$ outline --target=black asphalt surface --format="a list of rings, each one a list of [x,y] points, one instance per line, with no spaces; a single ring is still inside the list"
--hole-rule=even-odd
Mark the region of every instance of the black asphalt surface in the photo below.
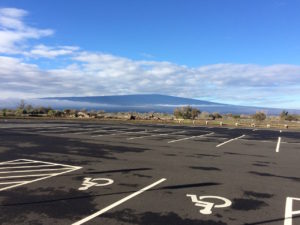
[[[300,197],[300,132],[282,130],[239,129],[174,126],[168,125],[142,125],[117,122],[112,122],[12,120],[0,120],[0,224],[6,225],[17,224],[64,224],[143,225],[223,225],[248,224],[295,225],[300,224]],[[88,188],[84,183],[85,179],[93,182]],[[292,211],[292,217],[286,218],[286,211]],[[286,201],[288,197],[292,197],[292,205]]]

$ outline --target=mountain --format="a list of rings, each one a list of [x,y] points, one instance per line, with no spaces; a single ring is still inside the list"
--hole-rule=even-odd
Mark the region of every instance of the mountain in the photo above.
[[[24,103],[30,104],[36,107],[38,106],[51,107],[55,109],[84,109],[103,110],[107,112],[155,112],[172,113],[176,107],[186,106],[189,105],[197,108],[202,111],[211,112],[242,114],[252,114],[258,111],[263,111],[269,114],[274,115],[278,114],[284,109],[277,108],[243,106],[224,104],[207,101],[185,98],[162,95],[154,94],[144,94],[142,95],[128,95],[106,96],[71,97],[53,97],[34,99],[26,99]],[[5,99],[7,100],[0,99],[0,108],[16,108],[20,102],[20,99]],[[300,114],[300,110],[286,109],[291,113],[295,113]]]
[[[186,98],[162,95],[154,94],[145,94],[141,95],[128,95],[106,96],[73,97],[64,97],[44,98],[40,100],[52,102],[51,106],[55,108],[55,106],[59,108],[66,108],[66,104],[70,108],[102,109],[108,112],[126,111],[147,112],[153,111],[158,112],[164,112],[171,113],[177,107],[189,105],[198,108],[202,111],[213,112],[228,113],[251,114],[261,110],[269,114],[278,114],[284,109],[275,108],[259,107],[243,106],[224,104],[207,101]],[[300,110],[289,110],[290,113],[300,113]]]
[[[63,97],[47,98],[43,98],[49,100],[53,99],[58,100],[64,100],[78,102],[87,102],[91,103],[113,105],[123,106],[127,106],[158,105],[225,105],[223,104],[193,99],[178,97],[170,96],[155,94],[145,94],[143,95],[128,95],[106,96],[102,96],[80,97]]]

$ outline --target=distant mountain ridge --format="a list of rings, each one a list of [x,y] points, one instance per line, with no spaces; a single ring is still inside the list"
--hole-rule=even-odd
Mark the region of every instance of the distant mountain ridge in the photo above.
[[[188,105],[198,108],[202,111],[212,112],[227,113],[252,114],[258,111],[264,111],[269,114],[278,114],[284,109],[277,108],[242,106],[218,103],[207,101],[178,97],[155,94],[139,94],[137,95],[127,95],[105,96],[70,97],[54,97],[38,99],[42,102],[46,100],[48,105],[54,108],[67,108],[65,107],[74,108],[102,109],[108,112],[123,112],[127,111],[146,112],[152,112],[150,111],[159,112],[172,113],[175,108],[178,107]],[[300,110],[289,109],[289,113],[300,113]]]
[[[155,94],[139,94],[135,95],[123,95],[109,96],[105,96],[71,97],[65,97],[43,98],[45,99],[68,100],[68,101],[83,102],[96,103],[112,105],[127,106],[156,105],[226,105],[224,104],[216,103],[208,101],[199,100],[186,98]]]
[[[105,96],[96,96],[74,97],[53,97],[30,99],[25,99],[26,104],[30,104],[36,107],[42,106],[46,107],[50,107],[54,109],[74,109],[103,110],[107,112],[152,112],[173,113],[174,109],[178,107],[190,105],[199,109],[202,111],[211,112],[241,114],[252,114],[258,111],[263,111],[270,115],[278,115],[283,110],[287,110],[291,114],[295,113],[300,115],[300,110],[294,109],[273,108],[263,107],[242,106],[218,103],[214,102],[178,97],[155,94],[139,94],[135,95],[127,95]],[[0,99],[0,108],[15,108],[20,104],[20,99]]]

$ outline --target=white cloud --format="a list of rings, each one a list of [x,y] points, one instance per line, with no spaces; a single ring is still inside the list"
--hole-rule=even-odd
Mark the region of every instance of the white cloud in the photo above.
[[[27,14],[27,12],[23,10],[19,9],[11,8],[0,8],[0,53],[9,54],[18,54],[24,52],[24,44],[26,40],[31,39],[38,39],[42,37],[48,36],[54,34],[53,30],[49,29],[39,29],[29,26],[24,23],[24,18]]]
[[[31,27],[24,23],[24,18],[28,13],[23,10],[6,8],[0,10],[0,53],[7,55],[0,57],[0,98],[27,98],[57,96],[115,95],[120,94],[155,93],[231,103],[247,105],[278,106],[289,105],[282,100],[293,99],[300,95],[300,66],[294,65],[277,65],[263,66],[247,64],[217,64],[198,67],[190,67],[167,62],[163,62],[151,60],[134,60],[109,54],[83,51],[78,47],[65,45],[53,47],[42,44],[25,48],[23,44],[29,39],[51,35],[53,31],[49,29],[40,29]],[[53,63],[52,69],[45,69],[29,60],[33,58],[47,58],[50,65],[55,57],[62,57],[69,65],[62,67],[58,67]],[[23,54],[23,58],[16,58],[16,56],[8,56],[16,53]],[[300,108],[300,103],[296,104],[294,99],[292,107]]]
[[[75,52],[79,50],[79,47],[75,46],[60,46],[56,47],[46,46],[42,44],[35,46],[29,51],[24,53],[24,55],[37,58],[43,57],[45,58],[49,58],[51,59],[60,56],[72,55]]]
[[[278,100],[286,97],[299,95],[300,91],[300,66],[288,65],[278,65],[266,66],[235,64],[219,64],[193,68],[174,64],[167,62],[145,61],[136,61],[121,57],[100,53],[79,52],[76,57],[73,57],[73,64],[63,68],[44,70],[40,69],[37,65],[24,63],[22,60],[9,57],[0,57],[0,76],[2,81],[0,85],[1,92],[7,97],[19,97],[20,93],[27,97],[68,96],[109,95],[125,94],[148,93],[156,93],[226,102],[246,105],[251,104],[263,105],[267,102],[272,106],[278,104]]]

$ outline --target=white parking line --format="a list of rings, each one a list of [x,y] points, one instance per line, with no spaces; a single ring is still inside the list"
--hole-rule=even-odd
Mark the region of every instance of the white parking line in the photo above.
[[[49,176],[53,174],[51,173],[47,174],[38,174],[24,175],[10,176],[0,177],[0,179],[4,179],[19,178],[30,177],[34,177]],[[21,182],[23,181],[20,181],[17,183]],[[1,188],[0,190],[1,192]]]
[[[147,133],[151,131],[151,130],[145,130],[143,131],[128,131],[130,132],[124,131],[125,132],[121,131],[117,133],[109,134],[103,134],[91,136],[93,137],[108,136],[120,135],[129,134],[134,134],[143,133]],[[155,129],[157,130],[152,130],[153,131],[158,131],[162,129]]]
[[[195,138],[203,137],[208,136],[214,134],[214,132],[212,132],[210,133],[201,135],[188,137],[186,138],[178,139],[170,141],[167,143],[172,143],[180,141],[182,141]]]
[[[100,132],[104,132],[115,131],[119,131],[119,129],[114,129],[108,130],[104,128],[112,128],[110,127],[101,127],[103,128],[99,130],[98,128],[91,128],[85,129],[85,130],[81,132],[72,133],[70,134],[77,135],[87,133],[92,132],[90,133]],[[82,129],[84,129],[83,127]],[[128,130],[130,130],[129,128]]]
[[[96,132],[100,132],[113,131],[117,131],[115,130],[95,130],[94,128],[94,131],[90,130],[83,131],[81,132],[72,133],[70,134],[76,135],[88,133],[92,132],[92,133]]]
[[[120,134],[129,133],[131,132],[119,130],[102,130],[105,132],[113,131],[117,133],[102,134],[90,136],[93,137],[108,136],[112,136]],[[130,128],[129,130],[131,130]],[[145,132],[144,130],[143,132]]]
[[[1,181],[0,185],[7,185],[4,187],[0,188],[0,191],[8,190],[9,189],[23,185],[42,180],[52,177],[71,172],[82,168],[80,167],[67,165],[34,160],[22,159],[17,159],[19,160],[14,160],[0,163],[0,165],[5,167],[0,167],[2,170],[0,173],[4,175],[0,177]],[[43,166],[46,167],[46,166],[51,167],[56,166],[60,168],[52,169],[38,169]],[[21,166],[28,163],[33,164],[32,166]],[[31,179],[24,181],[24,178],[29,178],[32,177]],[[14,170],[20,168],[23,170]],[[43,172],[50,172],[48,173],[41,173]],[[24,175],[19,174],[17,173],[22,173]],[[26,170],[27,167],[30,170]],[[29,174],[24,174],[25,173],[31,173]],[[12,168],[13,170],[8,170]],[[39,165],[34,165],[34,164],[38,164]],[[16,174],[18,175],[13,175]]]
[[[279,152],[280,145],[281,141],[281,137],[278,137],[278,140],[276,148],[276,152]]]
[[[69,132],[67,133],[63,133],[59,135],[64,135],[71,134],[69,135],[74,134],[78,134],[82,133],[89,132],[92,130],[96,130],[93,128],[75,128],[67,131]],[[80,131],[82,132],[78,132],[72,133],[72,131]],[[54,133],[53,131],[52,133]]]
[[[180,131],[178,132],[168,133],[160,134],[156,134],[144,136],[136,137],[127,138],[127,140],[140,139],[146,138],[149,137],[162,136],[166,136],[174,134],[183,133],[187,131]]]
[[[20,166],[8,167],[0,167],[0,171],[2,169],[6,169],[15,168],[13,169],[18,168],[16,169],[23,168],[33,168],[48,167],[52,167],[57,165],[38,165],[36,166]],[[1,163],[0,165],[1,166]]]
[[[7,184],[13,184],[23,182],[28,182],[26,181],[13,181],[9,182],[0,182],[0,185]]]
[[[244,137],[246,135],[242,135],[242,136],[235,138],[229,140],[217,145],[216,147],[219,147],[233,141]]]
[[[292,225],[292,221],[293,215],[297,215],[297,214],[299,215],[300,214],[300,210],[296,211],[293,211],[293,201],[300,201],[300,198],[287,197],[286,200],[285,214],[284,225]]]
[[[38,129],[38,130],[33,132],[42,133],[47,133],[45,132],[53,133],[63,131],[68,132],[66,131],[71,131],[75,129],[76,129],[78,128],[70,127],[45,127],[43,128],[47,130],[40,130],[42,128],[30,128],[33,130]]]
[[[152,135],[137,137],[127,138],[127,140],[140,139],[150,137],[161,136],[165,136],[169,134],[154,134],[156,135]]]
[[[256,142],[271,143],[277,143],[277,141],[265,140],[256,140],[244,139],[240,139],[241,141],[250,142]],[[289,144],[293,144],[294,143],[282,142],[281,140],[281,143]]]
[[[133,193],[126,197],[121,199],[118,201],[106,207],[91,215],[76,222],[71,225],[80,225],[89,221],[94,218],[99,216],[100,215],[121,204],[138,195],[144,192],[161,183],[167,180],[165,179],[167,178],[162,178],[154,183],[147,186],[143,188],[138,191]]]
[[[45,169],[29,170],[22,170],[10,171],[6,171],[2,172],[1,170],[0,174],[5,173],[20,173],[35,172],[42,172],[47,171],[45,172],[50,171],[56,171],[67,170],[70,168],[57,168],[55,169]]]

